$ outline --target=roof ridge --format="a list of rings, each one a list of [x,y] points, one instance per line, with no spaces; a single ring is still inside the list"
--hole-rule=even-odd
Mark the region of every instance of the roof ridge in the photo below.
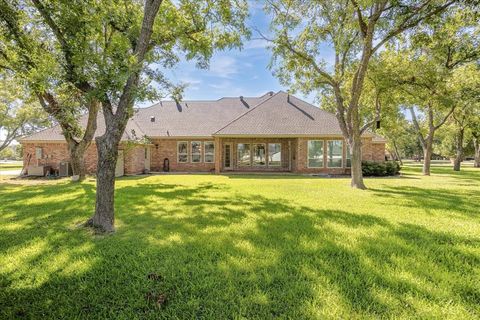
[[[262,101],[251,109],[234,119],[229,122],[224,126],[212,134],[213,135],[214,135],[225,128],[229,126],[252,111],[256,109],[264,103],[268,101],[279,94],[282,91],[278,91],[280,92],[275,93],[268,98]]]

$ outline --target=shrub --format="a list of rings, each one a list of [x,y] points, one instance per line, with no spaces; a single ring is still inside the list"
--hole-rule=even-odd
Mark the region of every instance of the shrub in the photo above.
[[[364,176],[393,176],[398,174],[400,170],[400,166],[397,162],[393,161],[380,162],[366,161],[362,161],[362,171]]]

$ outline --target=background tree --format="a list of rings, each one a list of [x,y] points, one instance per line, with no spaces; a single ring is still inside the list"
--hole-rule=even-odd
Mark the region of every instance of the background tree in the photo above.
[[[35,98],[32,98],[27,88],[16,82],[5,73],[0,73],[0,131],[5,137],[0,143],[0,152],[5,149],[15,140],[21,137],[32,133],[40,128],[47,126],[49,123],[47,116],[38,103]]]
[[[181,99],[181,86],[173,85],[161,71],[172,67],[183,57],[196,60],[199,67],[206,68],[215,49],[222,49],[234,46],[240,46],[242,35],[248,33],[243,23],[248,12],[246,1],[196,1],[192,0],[174,1],[148,0],[144,2],[134,1],[103,1],[73,2],[32,0],[32,4],[25,4],[43,26],[52,36],[64,60],[61,66],[69,84],[88,97],[92,96],[101,103],[106,130],[102,136],[96,138],[98,156],[96,208],[95,214],[87,223],[104,231],[114,231],[114,198],[115,170],[120,140],[125,130],[128,119],[133,115],[135,101],[147,99],[155,99],[169,92],[175,92],[174,99]]]
[[[273,33],[273,38],[263,37],[271,41],[273,54],[272,65],[275,69],[275,74],[284,85],[290,85],[293,90],[299,90],[305,93],[315,92],[320,96],[326,93],[334,97],[336,116],[345,139],[350,147],[352,167],[352,187],[365,189],[362,173],[361,160],[361,136],[378,118],[378,112],[363,112],[360,102],[371,57],[387,43],[399,35],[416,26],[424,20],[441,13],[457,1],[452,0],[394,1],[320,1],[282,0],[280,1],[266,1],[266,9],[272,16],[271,28]],[[334,52],[334,61],[329,64],[324,55],[325,48],[331,48]]]
[[[424,157],[423,174],[430,175],[430,165],[433,149],[435,134],[447,121],[457,107],[461,108],[464,97],[460,93],[455,72],[467,64],[478,59],[480,53],[479,44],[479,26],[478,13],[464,6],[455,6],[439,15],[433,17],[418,26],[413,33],[408,35],[380,55],[386,70],[390,71],[389,77],[396,83],[397,89],[405,94],[404,104],[409,106],[413,124],[423,149]]]
[[[23,82],[37,98],[44,111],[48,113],[53,120],[60,125],[68,147],[73,174],[79,176],[82,181],[85,176],[85,152],[91,143],[96,130],[98,109],[100,105],[94,94],[90,92],[86,94],[71,83],[72,77],[76,72],[72,65],[67,62],[71,59],[70,53],[64,53],[61,48],[53,39],[53,32],[39,17],[38,12],[32,9],[29,1],[14,1],[0,0],[0,68],[15,78],[18,83]],[[82,3],[87,9],[88,3]]]

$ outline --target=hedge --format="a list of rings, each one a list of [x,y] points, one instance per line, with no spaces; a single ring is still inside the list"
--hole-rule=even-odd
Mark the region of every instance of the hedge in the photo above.
[[[362,171],[364,176],[394,176],[398,174],[401,168],[398,162],[394,161],[379,162],[367,161],[362,161]]]

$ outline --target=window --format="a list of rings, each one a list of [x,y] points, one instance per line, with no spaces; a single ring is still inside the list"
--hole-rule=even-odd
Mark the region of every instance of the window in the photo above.
[[[188,143],[186,142],[178,142],[177,145],[177,162],[180,163],[187,163],[188,161]]]
[[[204,162],[207,163],[213,163],[214,161],[214,142],[212,141],[208,141],[204,142]]]
[[[258,166],[265,166],[266,164],[266,149],[265,144],[254,144],[253,163],[253,165]]]
[[[237,162],[238,166],[250,166],[251,164],[250,151],[250,144],[237,144]]]
[[[343,149],[343,142],[340,140],[333,140],[327,142],[327,167],[331,168],[335,168],[342,167]]]
[[[323,153],[324,145],[324,141],[322,140],[309,140],[308,143],[308,167],[313,168],[320,168],[324,167],[323,159],[324,159]]]
[[[350,148],[347,144],[346,151],[346,167],[349,168],[351,167],[351,159]]]
[[[271,166],[280,166],[281,164],[281,144],[279,143],[269,143],[268,146],[268,165]]]
[[[197,141],[191,141],[191,162],[193,163],[197,163],[201,162],[201,142]]]

